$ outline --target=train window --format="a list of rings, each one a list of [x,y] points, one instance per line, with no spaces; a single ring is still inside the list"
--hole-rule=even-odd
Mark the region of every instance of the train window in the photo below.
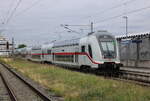
[[[51,50],[47,50],[47,53],[50,54],[51,54]]]
[[[42,57],[39,55],[32,55],[32,58],[35,59],[40,59]]]
[[[85,46],[81,46],[81,52],[85,52]]]
[[[91,45],[88,45],[88,49],[91,59],[93,57],[92,54],[92,50]]]
[[[59,61],[68,62],[74,62],[74,56],[72,55],[55,55],[55,61]]]

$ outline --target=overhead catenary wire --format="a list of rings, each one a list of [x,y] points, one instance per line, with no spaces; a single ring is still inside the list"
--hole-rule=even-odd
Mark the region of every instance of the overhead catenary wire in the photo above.
[[[17,10],[17,9],[22,1],[23,0],[19,0],[16,5],[15,7],[12,11],[10,15],[6,21],[5,24],[8,24],[9,22],[10,21]]]
[[[1,12],[0,19],[0,23],[3,24],[4,24],[4,20],[5,20],[3,15],[2,14]]]
[[[96,22],[95,24],[99,24],[99,23],[111,20],[121,17],[125,14],[124,13],[111,17],[107,18]],[[142,7],[144,8],[136,9],[125,13],[127,14],[129,14],[127,15],[131,14],[142,11],[148,9],[150,9],[150,6],[146,6],[148,7]],[[96,28],[97,28],[97,27],[96,26]]]
[[[21,14],[25,13],[27,11],[32,8],[41,1],[40,0],[37,0],[28,7],[22,10],[23,10],[16,14],[15,13],[18,7],[18,8],[22,0],[19,0],[17,4],[11,13],[10,16],[6,20],[4,23],[6,26],[12,18],[12,17],[16,17],[19,16]],[[15,15],[14,15],[15,14]]]
[[[26,12],[31,9],[36,5],[42,1],[43,0],[37,0],[34,2],[29,6],[16,14],[15,13],[15,17],[20,15]]]
[[[136,0],[129,0],[127,1],[114,6],[108,8],[94,14],[94,16],[97,15],[105,13],[113,10],[114,9],[119,8],[123,6],[131,3],[135,1],[138,1]],[[90,16],[85,16],[87,17],[82,17],[85,19],[92,17]]]
[[[102,16],[98,14],[102,14],[106,12],[106,13],[113,10],[114,9],[119,8],[128,4],[132,4],[130,3],[134,2],[138,0],[130,0],[126,1],[122,3],[116,5],[103,10],[94,14],[94,18],[96,16]],[[86,16],[82,18],[87,19],[93,16]],[[116,15],[115,17],[117,17]]]
[[[35,6],[37,4],[41,1],[39,0],[37,0],[28,7],[19,12],[20,13],[15,14],[14,18],[15,17],[19,15],[24,13]],[[137,0],[129,0],[125,2],[114,6],[102,11],[101,12],[101,13],[104,12],[117,8],[125,4],[131,3],[132,2]],[[10,18],[8,18],[7,22],[8,22]],[[20,1],[21,1],[22,0],[20,0]],[[89,16],[88,15],[88,17],[89,17]]]
[[[4,17],[0,16],[0,24],[4,23],[3,22],[3,18]]]
[[[22,14],[27,11],[31,9],[32,7],[33,9],[33,6],[37,4],[37,2],[38,4],[40,0],[35,1],[33,4],[30,4],[32,5],[24,9],[18,13],[17,13],[12,17],[16,17],[18,15]],[[107,11],[114,9],[112,8],[117,8],[125,4],[125,3],[128,4],[126,3],[131,3],[133,1],[137,1],[135,0],[128,0],[128,1],[123,3],[119,5],[120,4],[117,5],[104,10],[103,12],[109,10]],[[111,17],[101,20],[99,21],[101,22],[97,22],[99,23],[102,22],[111,20],[112,19],[118,18],[119,17],[123,15],[124,14],[119,14],[121,15],[118,15]],[[127,11],[127,13],[128,13],[128,12]],[[104,20],[105,21],[103,21],[103,20]],[[96,23],[96,24],[97,24],[98,23]]]
[[[7,20],[10,14],[13,9],[14,3],[16,1],[12,0],[9,5],[8,10],[6,13],[6,17],[5,15],[3,22],[5,23]]]
[[[16,11],[20,4],[22,0],[19,0],[16,5],[15,8],[12,10],[12,12],[11,12],[11,9],[12,9],[13,5],[14,2],[11,2],[11,3],[6,16],[2,21],[5,25],[8,24],[9,22],[12,19],[12,17],[15,17],[23,13],[24,13],[35,6],[37,3],[39,3],[41,0],[37,0],[28,7],[24,9],[21,11],[19,13],[15,14]],[[11,13],[11,14],[10,13]],[[15,15],[14,14],[15,14]]]

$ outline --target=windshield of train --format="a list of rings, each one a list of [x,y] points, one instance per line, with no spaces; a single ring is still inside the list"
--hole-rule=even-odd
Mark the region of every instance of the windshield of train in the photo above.
[[[106,58],[115,58],[116,56],[116,48],[115,39],[113,37],[106,35],[101,35],[101,37],[100,35],[98,39],[99,39],[100,48],[102,52],[103,57]]]
[[[101,44],[104,52],[105,51],[109,51],[114,52],[114,43],[112,42],[101,42]]]
[[[115,58],[115,42],[113,41],[102,41],[101,44],[102,51],[104,58]]]

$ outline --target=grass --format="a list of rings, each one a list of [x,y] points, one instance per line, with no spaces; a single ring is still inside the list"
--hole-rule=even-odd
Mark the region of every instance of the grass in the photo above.
[[[4,58],[0,60],[10,65],[14,68],[21,72],[25,75],[38,82],[49,89],[51,91],[52,91],[58,95],[64,97],[65,101],[150,101],[150,88],[128,83],[111,80],[106,79],[102,77],[95,76],[95,75],[79,73],[80,72],[69,71],[62,68],[58,68],[57,66],[50,65],[46,65],[34,63],[27,61],[19,59],[15,59],[15,60],[8,58]]]

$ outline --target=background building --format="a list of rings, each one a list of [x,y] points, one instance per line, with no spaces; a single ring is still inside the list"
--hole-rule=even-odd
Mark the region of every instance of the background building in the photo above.
[[[0,35],[0,56],[8,56],[12,53],[13,47],[12,43],[6,38],[4,36]]]

